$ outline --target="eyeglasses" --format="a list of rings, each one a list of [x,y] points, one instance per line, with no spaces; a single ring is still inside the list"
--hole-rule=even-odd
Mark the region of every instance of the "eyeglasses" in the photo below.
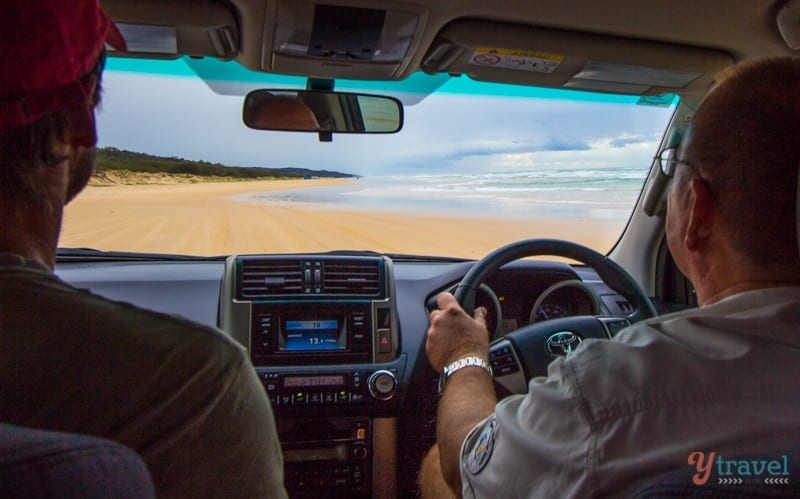
[[[677,168],[678,164],[684,164],[692,168],[695,166],[691,163],[683,160],[677,159],[677,147],[672,147],[662,150],[656,158],[659,162],[659,166],[663,174],[668,177],[673,177]]]

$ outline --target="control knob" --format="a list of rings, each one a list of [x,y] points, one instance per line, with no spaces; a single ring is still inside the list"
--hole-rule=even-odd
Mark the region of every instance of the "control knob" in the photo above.
[[[381,400],[388,400],[392,398],[396,391],[397,385],[396,377],[392,372],[385,370],[380,370],[373,373],[368,380],[368,386],[370,394],[376,399]]]

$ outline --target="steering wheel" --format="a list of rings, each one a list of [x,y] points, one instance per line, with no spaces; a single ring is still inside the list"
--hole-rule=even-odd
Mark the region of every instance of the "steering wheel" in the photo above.
[[[474,265],[457,286],[453,294],[464,310],[470,315],[474,313],[476,291],[486,277],[507,263],[525,257],[543,255],[565,257],[585,264],[593,268],[606,284],[629,301],[634,310],[627,316],[574,316],[533,323],[505,334],[490,345],[491,360],[496,381],[513,393],[523,393],[527,391],[527,383],[532,377],[546,374],[548,365],[557,355],[566,355],[584,339],[593,338],[607,338],[631,324],[657,315],[655,308],[643,290],[623,268],[601,253],[578,244],[566,241],[550,239],[532,239],[512,243],[493,251]]]

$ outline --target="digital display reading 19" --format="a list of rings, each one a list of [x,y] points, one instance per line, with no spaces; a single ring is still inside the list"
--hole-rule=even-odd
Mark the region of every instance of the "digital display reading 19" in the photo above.
[[[324,351],[344,349],[345,345],[340,344],[339,337],[339,324],[337,320],[286,320],[285,325],[286,342],[283,350],[296,352],[309,351]]]

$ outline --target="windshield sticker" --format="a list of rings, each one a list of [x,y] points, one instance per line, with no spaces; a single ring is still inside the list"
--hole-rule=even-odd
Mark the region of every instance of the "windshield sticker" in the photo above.
[[[494,67],[498,68],[543,73],[552,73],[564,59],[564,56],[560,55],[537,52],[482,47],[478,47],[475,51],[470,60],[470,64],[486,67]]]

